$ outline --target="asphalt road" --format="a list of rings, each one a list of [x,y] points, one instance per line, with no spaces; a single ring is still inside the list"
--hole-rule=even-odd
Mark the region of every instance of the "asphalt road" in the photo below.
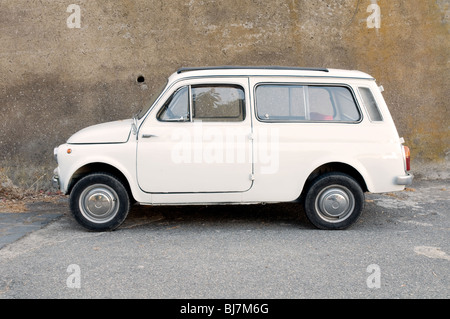
[[[366,208],[361,218],[352,228],[344,231],[323,231],[313,228],[294,204],[229,206],[135,207],[122,227],[113,232],[97,233],[85,231],[70,216],[66,203],[54,204],[50,209],[59,216],[49,219],[45,226],[27,233],[24,237],[4,245],[0,250],[0,298],[179,298],[236,299],[261,298],[265,299],[346,298],[450,298],[450,180],[416,181],[409,191],[382,195],[366,194]]]

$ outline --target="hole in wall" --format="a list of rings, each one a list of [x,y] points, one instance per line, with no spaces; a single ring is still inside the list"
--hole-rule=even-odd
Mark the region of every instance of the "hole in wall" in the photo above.
[[[143,75],[139,75],[137,78],[137,83],[144,83],[145,81],[145,79]]]

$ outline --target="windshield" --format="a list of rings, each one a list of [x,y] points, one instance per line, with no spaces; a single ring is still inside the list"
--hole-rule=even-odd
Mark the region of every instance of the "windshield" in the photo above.
[[[157,90],[156,89],[152,95],[151,95],[150,100],[134,117],[138,118],[136,119],[141,119],[147,112],[161,94],[165,88],[167,84],[167,79],[162,86]]]

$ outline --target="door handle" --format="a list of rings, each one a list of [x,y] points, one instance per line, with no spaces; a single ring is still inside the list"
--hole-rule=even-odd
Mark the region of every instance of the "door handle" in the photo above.
[[[142,138],[146,138],[157,137],[156,135],[150,134],[144,134],[143,133]]]

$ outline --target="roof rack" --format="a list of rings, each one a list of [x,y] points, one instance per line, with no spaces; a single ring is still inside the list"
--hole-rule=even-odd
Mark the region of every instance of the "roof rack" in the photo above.
[[[296,67],[274,66],[214,66],[210,67],[183,67],[178,69],[177,73],[179,74],[185,72],[191,71],[210,70],[227,70],[250,69],[255,70],[259,69],[270,70],[285,70],[308,71],[329,72],[328,68],[314,68]]]

